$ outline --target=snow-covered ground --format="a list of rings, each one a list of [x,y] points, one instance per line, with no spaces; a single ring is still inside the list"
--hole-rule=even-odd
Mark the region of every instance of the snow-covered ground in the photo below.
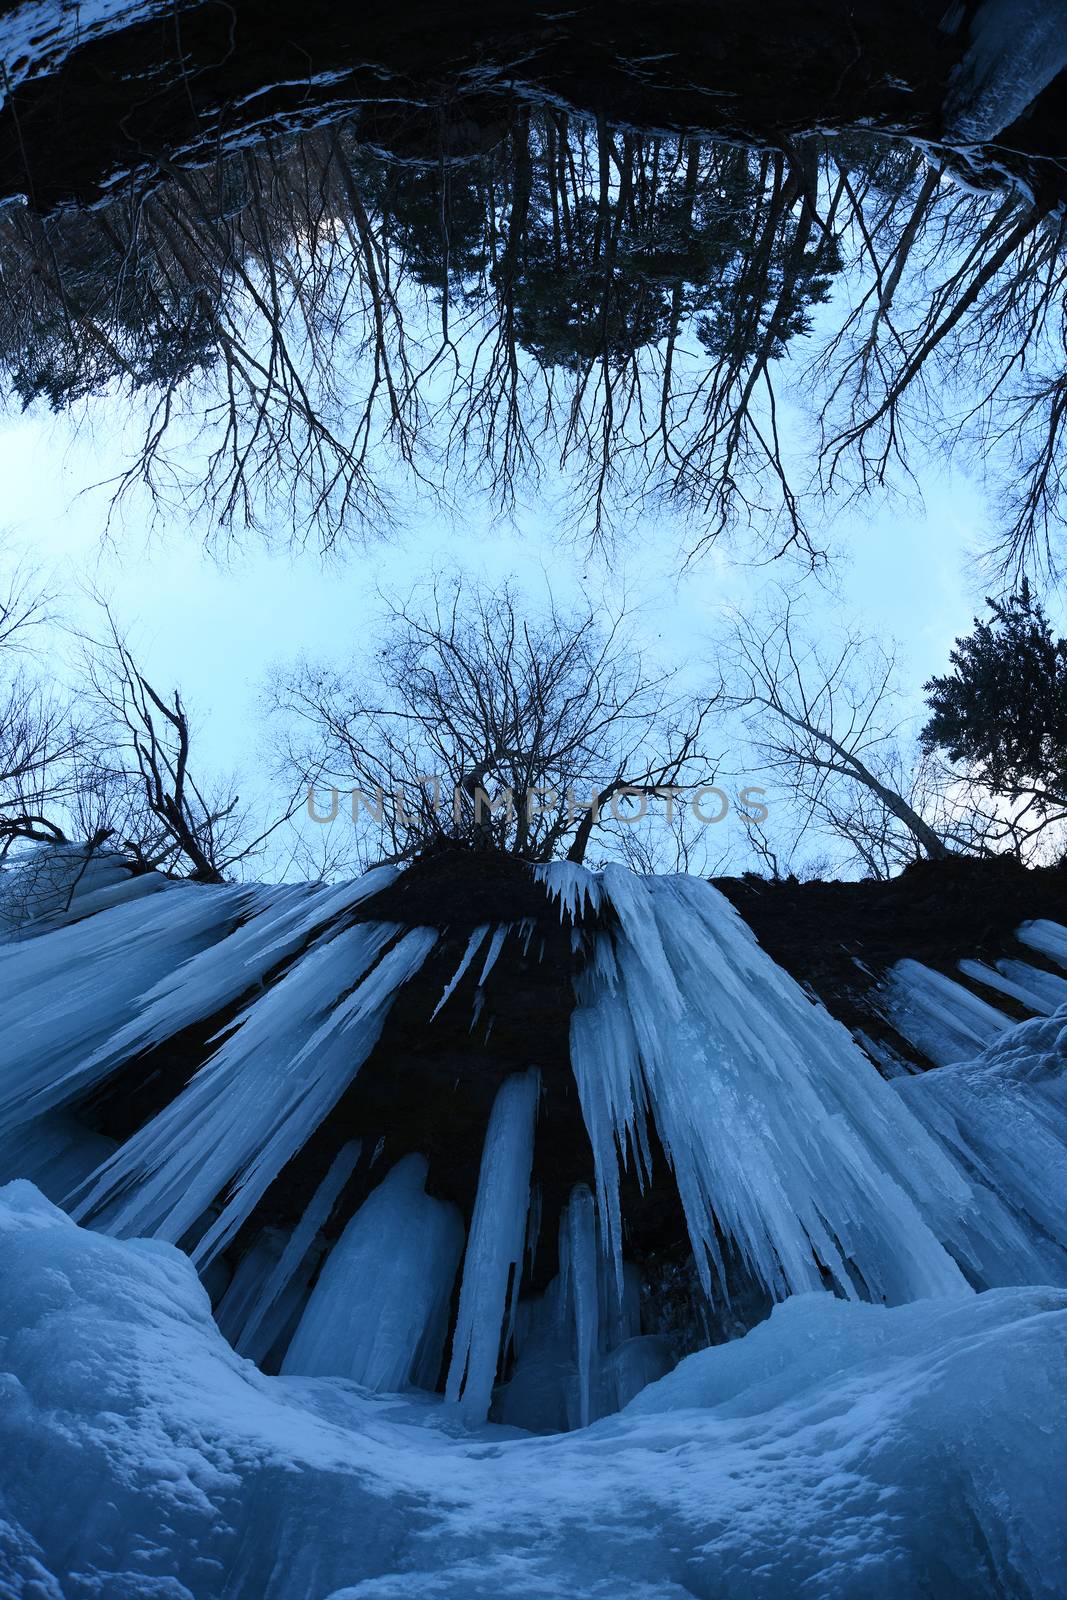
[[[504,1600],[688,1600],[881,1600],[1061,1595],[1067,1563],[1067,1393],[1063,1378],[1067,1291],[1007,1289],[886,1309],[813,1294],[791,1299],[745,1339],[691,1357],[617,1416],[576,1433],[541,1439],[490,1427],[464,1433],[438,1400],[377,1397],[342,1379],[268,1378],[233,1352],[212,1323],[207,1297],[187,1259],[167,1243],[117,1240],[80,1229],[24,1182],[0,1194],[0,1451],[4,1461],[0,1593],[48,1600]]]
[[[0,63],[4,76],[4,94],[8,93],[21,82],[53,72],[78,45],[154,15],[180,9],[172,0],[24,0],[7,11],[0,24]]]

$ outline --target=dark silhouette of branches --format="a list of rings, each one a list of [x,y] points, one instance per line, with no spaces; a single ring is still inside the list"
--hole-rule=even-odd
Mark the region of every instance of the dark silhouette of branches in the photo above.
[[[470,141],[442,109],[439,150],[419,160],[392,159],[361,144],[353,119],[225,155],[197,170],[168,166],[150,191],[132,186],[91,211],[41,218],[13,206],[0,219],[0,357],[17,400],[64,407],[110,391],[138,404],[143,433],[114,493],[141,486],[161,510],[188,509],[224,539],[249,526],[330,547],[388,526],[408,489],[449,498],[478,484],[505,513],[550,469],[563,475],[565,523],[587,541],[608,540],[619,521],[666,499],[686,508],[694,554],[732,528],[746,529],[758,553],[818,559],[809,478],[825,493],[867,494],[915,472],[917,448],[979,450],[1003,496],[998,558],[1006,566],[1052,558],[1063,502],[1065,220],[1015,191],[976,191],[926,152],[878,135],[799,136],[762,150],[581,120],[558,108],[511,105],[490,137]],[[802,376],[784,361],[814,337],[818,313],[819,343]],[[809,445],[796,440],[796,401],[814,413]]]
[[[539,862],[562,856],[581,862],[596,829],[626,833],[627,803],[706,776],[710,765],[703,741],[710,711],[679,694],[672,675],[647,668],[619,616],[601,625],[592,609],[532,613],[509,585],[495,592],[467,590],[457,581],[436,583],[427,596],[390,604],[385,628],[374,653],[339,671],[308,663],[277,679],[272,694],[275,710],[288,730],[286,761],[325,806],[326,785],[350,796],[361,860],[401,860],[446,844],[501,851]]]
[[[729,702],[744,715],[757,760],[792,802],[797,841],[813,826],[843,841],[866,873],[883,878],[919,856],[941,858],[951,853],[942,832],[926,818],[921,773],[907,755],[904,720],[894,713],[896,665],[892,655],[854,633],[818,644],[805,637],[794,604],[785,602],[763,615],[738,618],[733,635]]]
[[[0,594],[0,861],[22,843],[61,843],[66,837],[60,820],[74,791],[71,766],[84,745],[87,731],[66,693],[49,683],[32,660],[42,624],[48,622],[54,598],[33,568],[26,561],[12,560]]]
[[[98,718],[93,739],[80,753],[74,769],[76,780],[75,814],[84,830],[91,823],[122,847],[140,870],[156,870],[205,882],[222,882],[261,850],[267,839],[296,812],[297,798],[267,827],[256,832],[248,809],[230,785],[206,785],[196,776],[192,762],[192,729],[179,689],[163,696],[143,674],[106,605],[107,635],[100,641],[87,641],[84,658],[88,698]]]

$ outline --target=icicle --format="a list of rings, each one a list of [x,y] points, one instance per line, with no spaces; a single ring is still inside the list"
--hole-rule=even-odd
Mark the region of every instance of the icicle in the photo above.
[[[1067,1004],[1067,979],[1038,968],[1026,962],[1005,958],[997,961],[997,970],[1006,979],[1021,986],[1033,999],[1033,1007],[1037,1012],[1047,1008],[1046,1014],[1051,1014]]]
[[[1067,927],[1048,919],[1039,919],[1022,924],[1016,931],[1016,939],[1050,958],[1063,968],[1067,970]]]
[[[649,1162],[645,1132],[649,1110],[632,1022],[625,1006],[614,995],[618,977],[610,936],[601,933],[595,939],[591,961],[575,986],[579,1004],[571,1017],[571,1061],[593,1154],[598,1208],[604,1237],[613,1262],[620,1293],[622,1284],[622,1227],[619,1192],[620,1154],[635,1157],[643,1174],[648,1172]]]
[[[476,989],[472,1009],[472,1017],[468,1032],[472,1034],[483,1013],[485,1002],[485,997],[483,989],[479,987]]]
[[[961,973],[987,987],[1016,999],[1030,1010],[1041,1015],[1050,1015],[1060,1006],[1067,1003],[1067,981],[1020,962],[999,961],[994,969],[977,960],[962,960],[958,963]]]
[[[594,1393],[594,1373],[599,1341],[599,1290],[598,1257],[593,1196],[585,1185],[578,1185],[572,1191],[564,1222],[568,1239],[569,1277],[575,1324],[579,1394],[579,1426],[589,1425]]]
[[[518,1307],[514,1340],[516,1357],[509,1381],[495,1392],[492,1419],[504,1424],[546,1434],[566,1431],[572,1424],[570,1400],[576,1381],[573,1353],[573,1323],[568,1300],[564,1296],[561,1277],[550,1280],[543,1295],[523,1300]]]
[[[484,924],[475,928],[471,934],[464,954],[453,976],[445,988],[431,1016],[431,1021],[437,1016],[458,985],[473,959],[489,930],[489,924]]]
[[[478,982],[479,990],[485,983],[487,978],[494,967],[507,934],[510,930],[511,924],[504,923],[497,926],[494,931],[488,952]]]
[[[402,1158],[354,1216],[327,1259],[287,1351],[281,1371],[287,1374],[344,1377],[378,1391],[397,1391],[411,1382],[424,1387],[434,1386],[445,1340],[452,1290],[463,1245],[463,1224],[457,1208],[425,1195],[427,1161],[419,1154]]]
[[[541,1183],[537,1182],[532,1184],[526,1234],[526,1258],[528,1267],[532,1270],[536,1256],[540,1235],[543,1207]]]
[[[262,1229],[240,1261],[233,1276],[215,1311],[215,1321],[223,1335],[236,1347],[249,1313],[261,1295],[263,1286],[277,1266],[286,1244],[285,1232],[277,1228]]]
[[[233,1342],[240,1353],[252,1356],[261,1323],[281,1296],[307,1255],[318,1232],[327,1222],[339,1196],[357,1164],[362,1144],[356,1139],[345,1144],[338,1153],[318,1187],[287,1242],[278,1262],[263,1283],[261,1291],[254,1303],[250,1305],[247,1317],[238,1330]]]
[[[910,958],[896,963],[888,975],[885,986],[885,1015],[899,1033],[937,1065],[945,1066],[977,1054],[1013,1025],[1009,1018],[945,975]]]
[[[27,943],[0,947],[6,984],[20,997],[9,1002],[4,1021],[32,1028],[29,1036],[6,1035],[19,1058],[3,1076],[12,1094],[0,1094],[0,1125],[12,1126],[39,1110],[78,1098],[125,1062],[239,999],[318,931],[361,900],[385,887],[398,873],[393,867],[376,869],[355,882],[324,890],[301,886],[215,886],[169,883],[167,896],[137,903],[129,901]],[[149,881],[148,876],[120,882],[116,889]]]
[[[225,1246],[287,1161],[299,1150],[354,1077],[377,1041],[395,993],[418,969],[438,937],[433,929],[413,928],[382,954],[399,931],[394,924],[359,923],[312,950],[241,1014],[234,1031],[176,1099],[123,1146],[102,1171],[78,1211],[82,1215],[105,1211],[100,1220],[107,1230],[127,1236],[147,1231],[178,1242],[220,1193],[231,1191],[222,1213],[196,1246],[193,1258],[203,1265]]]
[[[137,1017],[108,1040],[106,1045],[86,1066],[96,1073],[150,1049],[182,1029],[211,1016],[240,999],[323,930],[336,931],[331,925],[345,912],[394,881],[398,870],[392,866],[374,869],[359,879],[326,890],[297,884],[259,889],[246,909],[246,919],[231,934],[185,962],[144,994]]]
[[[611,1263],[606,1259],[595,1236],[595,1222],[590,1192],[580,1185],[585,1200],[574,1190],[577,1238],[572,1237],[570,1204],[563,1213],[560,1230],[560,1271],[541,1296],[522,1301],[518,1309],[514,1342],[516,1357],[509,1382],[495,1392],[492,1419],[542,1433],[583,1427],[621,1408],[648,1383],[662,1376],[673,1365],[667,1340],[655,1335],[640,1335],[640,1289],[637,1271],[630,1262],[624,1268],[624,1291],[619,1294]]]
[[[464,1266],[460,1302],[446,1392],[468,1422],[481,1423],[488,1417],[500,1351],[506,1345],[517,1299],[529,1203],[534,1136],[540,1075],[532,1069],[506,1079],[498,1092],[488,1124]]]
[[[854,1037],[856,1042],[878,1066],[884,1078],[889,1079],[910,1075],[921,1070],[919,1066],[904,1057],[883,1041],[874,1039],[862,1030],[856,1030]]]
[[[574,923],[588,912],[595,914],[600,908],[603,891],[600,879],[583,866],[563,859],[533,866],[533,875],[544,887],[547,894],[558,901],[561,922],[566,914]]]
[[[0,1038],[0,1131],[10,1130],[50,1109],[71,1103],[109,1074],[117,1060],[105,1043],[137,1015],[146,993],[183,963],[220,942],[257,905],[261,891],[241,887],[182,883],[163,893],[117,906],[43,936],[3,947],[1,958],[5,992],[4,1025]]]
[[[21,937],[38,937],[58,927],[66,926],[115,906],[132,902],[174,887],[174,881],[152,871],[137,876],[125,875],[116,881],[94,889],[91,893],[76,893],[68,907],[50,912],[42,916],[30,926],[19,930]]]

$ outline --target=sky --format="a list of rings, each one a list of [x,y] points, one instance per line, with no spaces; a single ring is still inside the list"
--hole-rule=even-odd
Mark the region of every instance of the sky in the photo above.
[[[493,584],[512,577],[534,602],[588,597],[633,611],[641,646],[666,665],[681,665],[694,688],[715,677],[715,639],[731,607],[750,608],[768,585],[786,585],[803,596],[813,630],[855,624],[884,643],[899,645],[902,678],[916,722],[922,714],[921,684],[946,666],[953,641],[980,607],[983,588],[972,559],[987,522],[982,491],[959,471],[923,473],[919,495],[893,507],[872,503],[817,529],[833,551],[828,571],[804,575],[787,561],[755,568],[720,544],[682,572],[689,531],[685,519],[666,510],[622,534],[610,554],[591,554],[556,533],[546,503],[521,507],[512,526],[500,526],[487,503],[468,502],[462,527],[430,505],[417,507],[400,534],[324,561],[314,550],[266,549],[255,534],[223,561],[205,553],[202,530],[174,521],[149,533],[134,501],[108,532],[108,490],[98,486],[124,459],[124,415],[109,402],[98,404],[91,429],[69,417],[35,413],[0,423],[0,479],[5,487],[0,527],[12,552],[33,552],[56,580],[64,619],[93,627],[93,588],[107,598],[146,676],[160,689],[179,687],[193,717],[197,765],[204,772],[238,776],[240,792],[270,812],[283,797],[269,771],[273,750],[262,707],[263,683],[273,667],[304,655],[340,663],[358,656],[373,635],[383,592],[403,592],[436,570],[456,570]],[[68,636],[57,627],[48,641],[58,664],[72,651]],[[732,837],[716,837],[716,845],[745,852],[741,826],[728,816]],[[743,762],[726,751],[725,769],[743,771]]]

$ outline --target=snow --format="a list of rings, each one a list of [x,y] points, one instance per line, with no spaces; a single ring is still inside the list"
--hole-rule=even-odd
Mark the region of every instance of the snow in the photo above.
[[[540,1081],[536,1069],[506,1078],[495,1098],[484,1142],[477,1191],[464,1262],[458,1313],[446,1386],[446,1398],[468,1422],[480,1422],[488,1416],[501,1348],[507,1348],[515,1315],[531,1197],[530,1181]]]
[[[1023,1287],[885,1308],[813,1293],[790,1300],[745,1338],[692,1356],[617,1414],[582,1431],[545,1438],[493,1426],[457,1434],[447,1407],[429,1399],[374,1396],[342,1378],[267,1377],[234,1353],[211,1321],[207,1298],[188,1260],[163,1242],[123,1241],[81,1229],[22,1182],[0,1194],[0,1446],[4,1461],[0,1582],[3,1592],[43,1600],[686,1600],[892,1600],[922,1594],[973,1600],[1056,1600],[1067,1565],[1067,1393],[1063,1381],[1067,1292]]]
[[[412,1384],[429,1390],[435,1386],[443,1357],[452,1291],[464,1243],[464,1226],[458,1209],[424,1193],[428,1167],[424,1157],[412,1154],[399,1161],[356,1213],[328,1257],[287,1352],[282,1369],[286,1374],[346,1377],[372,1390],[395,1392]]]
[[[57,71],[68,54],[78,45],[159,13],[176,9],[174,0],[25,0],[6,12],[0,31],[0,49],[7,93],[21,82]]]

